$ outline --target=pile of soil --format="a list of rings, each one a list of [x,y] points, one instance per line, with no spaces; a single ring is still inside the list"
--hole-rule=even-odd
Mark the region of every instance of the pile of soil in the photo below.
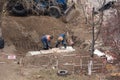
[[[34,16],[24,17],[18,17],[8,16],[4,18],[3,17],[2,25],[2,29],[3,37],[4,37],[7,44],[10,45],[15,45],[18,50],[26,51],[31,50],[37,50],[41,49],[42,45],[40,41],[41,37],[46,34],[49,34],[54,36],[54,40],[53,38],[51,45],[53,45],[53,47],[56,41],[57,36],[61,33],[65,32],[68,29],[64,28],[66,27],[66,24],[64,23],[59,19],[54,18],[46,16],[36,16],[38,17]]]

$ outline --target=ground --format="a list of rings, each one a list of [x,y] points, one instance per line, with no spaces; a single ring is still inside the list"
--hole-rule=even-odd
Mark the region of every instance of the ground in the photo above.
[[[55,58],[57,57],[59,61],[59,59],[64,61],[64,58],[60,57],[63,55],[70,55],[65,53],[57,54],[56,53],[48,56],[48,55],[43,57],[39,56],[26,57],[26,53],[29,51],[33,50],[37,51],[42,49],[42,45],[40,41],[41,36],[45,34],[51,34],[55,37],[54,38],[52,41],[52,45],[54,48],[56,40],[56,39],[59,34],[65,32],[69,32],[71,38],[71,36],[72,36],[75,43],[73,47],[74,49],[75,47],[76,51],[70,54],[74,54],[77,55],[77,58],[80,58],[79,55],[85,56],[84,55],[90,56],[91,55],[85,53],[89,53],[90,42],[91,38],[91,27],[86,25],[83,18],[81,14],[77,11],[74,18],[72,19],[67,23],[63,22],[61,18],[59,19],[47,16],[29,16],[23,17],[11,16],[7,15],[2,18],[2,33],[5,40],[5,47],[0,53],[0,80],[101,80],[101,79],[105,80],[105,73],[101,73],[91,75],[93,76],[88,76],[88,74],[86,73],[84,74],[80,73],[75,75],[74,73],[69,74],[71,75],[65,76],[59,76],[56,74],[58,69],[54,66],[52,66],[57,59]],[[10,55],[15,55],[17,56],[15,60],[8,59],[9,54]],[[77,62],[76,58],[69,58],[69,60],[70,62],[76,60],[76,62]],[[46,63],[47,65],[50,60],[49,66],[46,66]],[[109,70],[112,69],[111,66]],[[51,64],[51,60],[52,58],[52,62]],[[87,59],[86,57],[85,60]]]

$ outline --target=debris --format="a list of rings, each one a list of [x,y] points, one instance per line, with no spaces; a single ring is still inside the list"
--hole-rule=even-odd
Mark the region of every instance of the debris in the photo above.
[[[21,1],[9,1],[7,5],[8,7],[11,6],[11,7],[12,8],[7,11],[10,12],[14,15],[20,16],[24,16],[28,15],[29,12],[27,11],[30,11],[34,14],[39,15],[43,15],[47,13],[47,15],[57,18],[60,18],[60,16],[67,15],[73,8],[74,10],[75,3],[73,2],[71,2],[71,5],[66,5],[69,3],[65,0],[64,1],[60,0],[45,0],[41,1],[37,0],[25,0],[25,1],[23,0]],[[34,8],[32,7],[30,6],[34,6]],[[11,5],[12,4],[14,5]]]
[[[68,71],[66,70],[58,70],[57,75],[60,76],[67,76],[68,75]]]
[[[100,57],[105,56],[107,58],[107,62],[112,63],[113,63],[113,61],[115,58],[111,55],[107,53],[102,52],[97,49],[95,49],[94,54],[95,54]]]
[[[8,55],[8,59],[16,59],[16,55]]]
[[[95,49],[94,54],[95,54],[100,57],[105,55],[105,54],[97,49]]]
[[[55,67],[55,66],[53,66],[52,68],[54,71]]]

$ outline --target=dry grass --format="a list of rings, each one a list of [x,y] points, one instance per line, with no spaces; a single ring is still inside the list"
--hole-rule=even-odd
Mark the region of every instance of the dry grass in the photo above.
[[[32,75],[28,78],[31,80],[99,80],[97,76],[96,75],[90,76],[92,77],[85,75],[76,75],[72,74],[67,76],[58,76],[57,74],[57,70],[52,70],[54,69],[48,70],[43,70],[45,69],[41,70],[35,72],[29,75]]]

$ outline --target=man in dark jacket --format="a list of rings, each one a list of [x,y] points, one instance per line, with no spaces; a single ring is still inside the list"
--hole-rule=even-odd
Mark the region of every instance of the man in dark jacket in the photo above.
[[[58,37],[57,42],[55,47],[58,47],[61,42],[64,47],[65,49],[66,47],[66,41],[65,34],[60,34]]]
[[[42,36],[41,40],[43,44],[43,49],[48,50],[50,47],[51,49],[50,43],[53,38],[53,36],[51,35],[46,35]]]
[[[1,36],[0,38],[0,49],[3,49],[4,47],[4,40]]]

